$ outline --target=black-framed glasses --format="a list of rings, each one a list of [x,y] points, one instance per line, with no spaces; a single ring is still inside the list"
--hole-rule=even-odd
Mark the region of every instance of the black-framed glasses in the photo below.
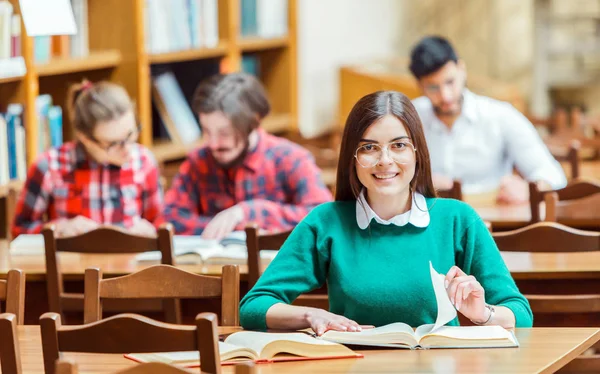
[[[416,149],[410,141],[406,140],[398,140],[382,145],[374,143],[368,143],[358,147],[355,153],[355,157],[360,165],[365,168],[373,167],[380,161],[383,156],[384,152],[388,154],[386,155],[395,162],[401,164],[406,164],[412,161],[414,153]]]
[[[111,142],[107,144],[103,143],[97,139],[92,135],[88,135],[89,139],[95,143],[101,148],[108,153],[114,152],[117,149],[123,149],[126,145],[131,144],[136,142],[138,138],[141,131],[141,126],[142,125],[138,124],[135,129],[129,132],[129,133],[125,139]]]

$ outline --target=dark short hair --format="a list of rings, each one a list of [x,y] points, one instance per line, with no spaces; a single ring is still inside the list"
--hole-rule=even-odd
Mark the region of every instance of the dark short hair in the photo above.
[[[411,55],[410,70],[417,79],[421,78],[437,71],[447,63],[451,61],[455,62],[459,61],[457,55],[454,49],[448,40],[439,36],[430,36],[424,38],[416,45],[412,48]]]
[[[411,191],[416,191],[427,197],[437,197],[436,192],[433,186],[429,154],[420,118],[410,99],[400,92],[392,91],[378,91],[362,97],[353,107],[347,119],[343,134],[338,164],[335,197],[335,201],[343,201],[354,200],[358,197],[363,186],[357,176],[354,156],[361,139],[368,128],[383,117],[390,115],[398,119],[405,127],[416,149],[417,149],[415,175],[410,183]]]
[[[233,126],[242,136],[246,137],[259,126],[260,121],[270,113],[270,104],[265,90],[261,83],[252,75],[244,73],[232,73],[230,74],[218,74],[210,77],[200,83],[193,96],[192,107],[197,114],[204,113],[222,112],[229,118]]]

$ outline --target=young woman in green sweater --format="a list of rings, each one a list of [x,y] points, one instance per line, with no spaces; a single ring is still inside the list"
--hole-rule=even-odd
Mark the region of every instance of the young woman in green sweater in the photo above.
[[[327,330],[358,331],[365,325],[379,326],[395,322],[404,322],[412,326],[436,322],[437,305],[430,277],[429,261],[438,272],[446,273],[447,294],[458,311],[476,324],[500,325],[506,328],[532,326],[532,312],[526,299],[518,290],[485,224],[471,207],[459,201],[437,198],[432,182],[429,155],[420,119],[409,99],[399,92],[381,91],[366,96],[357,102],[348,117],[343,136],[338,166],[335,202],[320,205],[298,224],[257,283],[241,302],[240,311],[241,325],[247,329],[300,329],[310,327],[320,335]],[[321,287],[326,283],[328,288],[330,311],[290,305],[299,295]]]

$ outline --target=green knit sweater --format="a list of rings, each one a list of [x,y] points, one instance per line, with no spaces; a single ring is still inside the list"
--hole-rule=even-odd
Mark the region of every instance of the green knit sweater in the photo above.
[[[486,302],[507,307],[514,312],[517,327],[532,327],[533,317],[528,301],[518,290],[484,222],[469,205],[455,200],[436,198],[426,198],[431,220],[427,228],[418,228],[409,223],[405,226],[383,225],[372,221],[368,229],[362,230],[357,226],[355,201],[326,203],[315,208],[296,227],[257,283],[241,301],[240,312],[241,325],[247,329],[266,329],[266,311],[276,303],[291,303],[301,294],[316,289],[327,282],[330,312],[348,317],[358,323],[379,326],[395,322],[404,322],[414,327],[427,323],[434,323],[437,315],[437,307],[429,271],[429,260],[437,271],[445,274],[454,264],[476,278],[484,287]],[[459,324],[456,318],[451,324]]]

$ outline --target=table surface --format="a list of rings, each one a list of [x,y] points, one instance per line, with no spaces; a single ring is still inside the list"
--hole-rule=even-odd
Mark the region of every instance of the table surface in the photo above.
[[[454,349],[420,350],[413,351],[400,349],[358,351],[364,354],[364,358],[261,364],[256,366],[259,373],[363,373],[371,372],[406,373],[550,373],[565,365],[600,339],[600,328],[534,328],[532,329],[516,329],[516,336],[520,343],[520,348],[479,349]],[[22,362],[22,367],[25,373],[43,373],[43,362],[39,326],[19,326],[18,331]],[[112,354],[102,355],[65,353],[64,357],[78,363],[80,373],[111,373],[137,364],[119,355]],[[223,373],[233,373],[233,368],[225,365]]]

